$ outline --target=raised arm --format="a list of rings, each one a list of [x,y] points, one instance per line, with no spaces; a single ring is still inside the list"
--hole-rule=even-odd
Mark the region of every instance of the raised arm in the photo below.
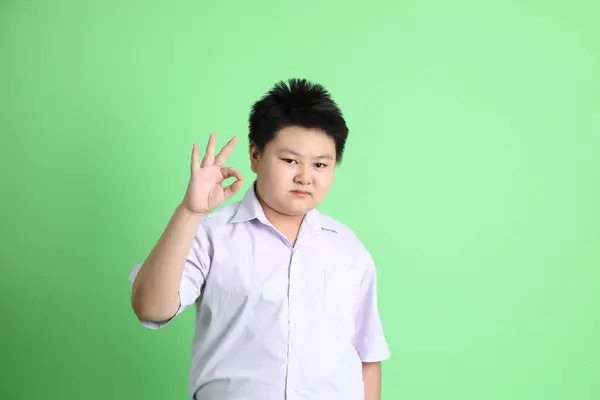
[[[176,208],[167,226],[136,276],[132,288],[131,305],[138,318],[145,321],[163,321],[173,318],[180,306],[179,289],[186,260],[199,226],[209,212],[237,193],[242,186],[242,177],[239,171],[224,165],[235,145],[237,139],[233,137],[215,157],[215,136],[211,133],[205,155],[200,164],[197,147],[194,143],[190,168],[191,175],[183,201]],[[232,177],[237,179],[224,189],[222,185],[223,181]]]

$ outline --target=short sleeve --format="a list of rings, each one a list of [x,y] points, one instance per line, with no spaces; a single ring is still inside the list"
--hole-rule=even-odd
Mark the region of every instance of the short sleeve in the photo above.
[[[153,321],[140,321],[143,326],[152,329],[157,329],[165,326],[188,307],[194,304],[201,294],[210,265],[209,246],[210,243],[206,231],[202,225],[201,225],[193,241],[187,258],[185,264],[179,289],[179,294],[180,306],[175,315],[168,320],[159,322]],[[133,284],[136,277],[143,264],[135,264],[129,276],[130,283]]]
[[[378,309],[376,277],[376,271],[372,261],[369,257],[369,263],[364,274],[361,282],[360,293],[356,315],[356,330],[354,342],[357,351],[362,362],[378,362],[390,358],[390,353],[384,333]]]

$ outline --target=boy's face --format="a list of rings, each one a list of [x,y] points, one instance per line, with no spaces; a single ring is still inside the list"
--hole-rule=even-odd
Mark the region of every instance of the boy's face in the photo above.
[[[309,211],[317,206],[326,196],[333,181],[336,163],[336,153],[335,142],[320,130],[294,126],[281,129],[276,135],[266,146],[263,153],[259,153],[254,145],[250,145],[251,168],[257,175],[257,189],[261,199],[272,211],[287,216],[302,217]]]

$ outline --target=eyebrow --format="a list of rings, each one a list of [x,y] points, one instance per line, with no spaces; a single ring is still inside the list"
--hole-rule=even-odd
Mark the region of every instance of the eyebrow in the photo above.
[[[299,153],[293,150],[286,148],[280,149],[281,152],[284,152],[292,154],[299,157],[301,157],[303,156]],[[318,159],[326,159],[333,160],[333,158],[331,155],[327,154],[319,156],[313,158]]]

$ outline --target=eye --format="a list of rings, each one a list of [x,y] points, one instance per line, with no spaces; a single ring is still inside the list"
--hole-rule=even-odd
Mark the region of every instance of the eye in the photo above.
[[[328,165],[321,163],[316,163],[315,166],[319,169],[325,168]]]
[[[282,162],[283,161],[289,164],[290,164],[295,162],[296,161],[292,159],[282,158]]]

